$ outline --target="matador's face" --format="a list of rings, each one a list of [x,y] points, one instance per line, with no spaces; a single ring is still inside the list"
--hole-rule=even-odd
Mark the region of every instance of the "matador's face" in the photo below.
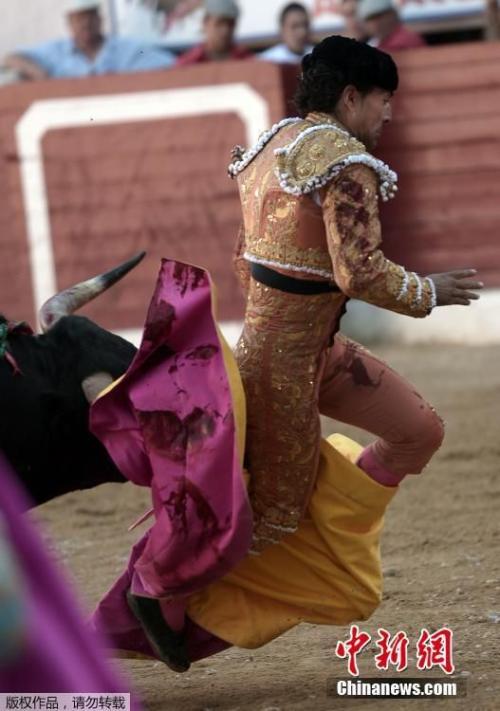
[[[392,93],[378,88],[375,88],[368,93],[359,95],[351,129],[355,136],[364,143],[368,150],[373,150],[377,145],[380,139],[384,126],[392,120],[392,108],[391,103],[392,97]]]

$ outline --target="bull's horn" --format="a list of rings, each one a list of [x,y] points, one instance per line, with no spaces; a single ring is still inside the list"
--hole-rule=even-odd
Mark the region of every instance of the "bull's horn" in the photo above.
[[[41,308],[39,314],[40,325],[44,333],[54,326],[62,317],[72,314],[111,287],[142,261],[146,253],[142,252],[110,271],[75,285],[51,297]]]

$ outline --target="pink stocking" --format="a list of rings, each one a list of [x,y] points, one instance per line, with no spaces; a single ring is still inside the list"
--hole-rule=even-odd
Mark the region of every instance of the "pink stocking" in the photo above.
[[[397,474],[389,470],[380,463],[373,450],[373,444],[363,450],[356,463],[358,467],[362,469],[367,475],[380,484],[384,486],[393,487],[398,486],[399,484],[405,476],[405,474]]]

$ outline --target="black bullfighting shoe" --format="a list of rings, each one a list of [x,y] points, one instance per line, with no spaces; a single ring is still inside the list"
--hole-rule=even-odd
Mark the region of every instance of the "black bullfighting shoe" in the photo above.
[[[172,670],[178,673],[186,672],[191,667],[183,635],[171,629],[166,622],[162,613],[159,600],[137,596],[129,590],[127,594],[127,604],[140,624],[151,646],[160,659]]]

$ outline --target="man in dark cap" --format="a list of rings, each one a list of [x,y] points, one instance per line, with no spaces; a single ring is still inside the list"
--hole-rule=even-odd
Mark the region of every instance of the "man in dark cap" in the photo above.
[[[234,0],[205,0],[204,5],[205,13],[203,24],[204,42],[188,51],[179,58],[178,65],[184,66],[212,61],[235,60],[245,59],[252,56],[248,50],[236,44],[234,38],[236,27],[240,12],[238,6]]]
[[[282,10],[280,14],[279,20],[282,42],[266,50],[259,55],[258,58],[265,61],[284,64],[298,64],[306,54],[312,51],[313,47],[311,43],[311,20],[307,8],[300,3],[292,2],[286,5]]]

